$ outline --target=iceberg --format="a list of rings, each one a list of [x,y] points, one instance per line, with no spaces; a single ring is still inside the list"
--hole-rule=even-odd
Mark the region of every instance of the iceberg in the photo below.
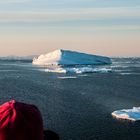
[[[119,110],[112,112],[112,116],[113,116],[118,119],[128,120],[133,121],[139,121],[140,119],[140,107],[134,107],[131,109],[125,109]]]
[[[32,63],[35,65],[40,65],[44,66],[51,65],[96,65],[107,64],[111,64],[111,59],[109,57],[94,55],[83,53],[73,51],[65,50],[55,50],[55,51],[45,54],[40,55],[38,58],[34,58]]]

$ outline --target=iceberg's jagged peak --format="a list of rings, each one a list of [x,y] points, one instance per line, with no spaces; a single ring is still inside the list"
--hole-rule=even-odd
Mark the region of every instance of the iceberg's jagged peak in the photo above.
[[[90,65],[107,64],[111,64],[111,62],[110,58],[107,57],[94,55],[83,53],[73,51],[65,50],[59,49],[61,50],[56,50],[52,52],[45,54],[40,55],[38,58],[34,58],[33,60],[33,64],[38,65]]]

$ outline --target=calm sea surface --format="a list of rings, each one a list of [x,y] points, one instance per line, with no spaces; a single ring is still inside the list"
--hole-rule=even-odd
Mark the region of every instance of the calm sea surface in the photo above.
[[[97,70],[93,73],[53,73],[45,72],[46,68],[33,66],[30,60],[0,60],[0,104],[15,98],[18,101],[22,101],[28,103],[35,104],[40,110],[42,114],[44,122],[44,128],[52,130],[56,132],[60,135],[61,140],[140,140],[140,122],[136,122],[134,123],[126,121],[122,121],[112,118],[111,113],[116,110],[125,108],[126,109],[134,107],[132,106],[139,107],[140,105],[140,58],[112,58],[113,64],[108,66],[92,66]]]

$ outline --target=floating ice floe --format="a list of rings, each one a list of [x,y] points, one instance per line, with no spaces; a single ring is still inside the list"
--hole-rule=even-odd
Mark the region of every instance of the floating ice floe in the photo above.
[[[60,67],[56,68],[58,67],[45,68],[44,71],[42,68],[41,71],[42,71],[54,73],[74,73],[78,74],[87,73],[107,73],[112,72],[112,69],[106,68],[98,68],[90,67],[86,66],[88,67]]]
[[[53,68],[47,68],[44,70],[45,72],[56,73],[67,73],[67,70],[66,69],[59,67],[61,68],[55,68],[57,67]]]
[[[111,59],[108,57],[94,55],[83,53],[73,51],[65,50],[58,50],[45,54],[40,55],[38,58],[34,58],[32,63],[36,65],[44,65],[42,66],[49,65],[96,65],[107,64],[111,64]]]
[[[78,77],[72,76],[64,76],[62,77],[58,77],[58,79],[76,79]]]
[[[131,109],[127,109],[119,110],[112,112],[112,116],[113,116],[118,119],[128,120],[133,121],[139,121],[140,119],[140,107],[134,107]]]
[[[80,67],[78,68],[70,68],[66,69],[67,72],[72,73],[82,74],[83,73],[107,73],[113,71],[110,69],[104,68],[100,68],[86,67]]]

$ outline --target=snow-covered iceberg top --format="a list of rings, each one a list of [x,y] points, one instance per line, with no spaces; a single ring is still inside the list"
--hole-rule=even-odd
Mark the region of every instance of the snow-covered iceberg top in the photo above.
[[[117,117],[115,118],[127,120],[136,121],[140,120],[140,107],[134,107],[131,109],[127,109],[119,110],[112,112],[112,116]]]
[[[107,57],[94,55],[82,53],[73,51],[65,50],[58,50],[45,54],[40,55],[38,58],[34,58],[32,63],[36,65],[94,65],[107,64],[111,64],[111,59]]]

